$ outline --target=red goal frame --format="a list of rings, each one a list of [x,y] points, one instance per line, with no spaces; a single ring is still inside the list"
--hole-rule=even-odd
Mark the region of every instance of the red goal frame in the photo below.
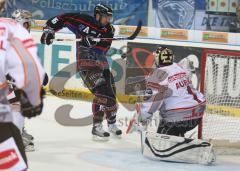
[[[219,50],[213,49],[204,49],[202,53],[201,58],[200,65],[201,63],[200,70],[200,90],[204,95],[204,88],[205,72],[206,64],[207,54],[216,54],[228,56],[236,56],[240,57],[240,50],[239,52],[235,51],[224,50],[220,49]],[[198,138],[201,139],[202,139],[202,134],[203,124],[202,120],[201,120],[198,127]]]

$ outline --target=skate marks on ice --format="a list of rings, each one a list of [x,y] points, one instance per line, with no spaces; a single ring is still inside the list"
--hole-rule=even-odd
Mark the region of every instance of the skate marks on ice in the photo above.
[[[117,150],[119,149],[113,149],[109,150],[105,149],[106,150],[98,150],[98,152],[93,151],[89,151],[85,152],[79,156],[82,160],[85,160],[96,165],[98,165],[115,169],[125,170],[138,171],[147,171],[145,170],[152,171],[161,170],[166,171],[164,170],[173,171],[184,171],[188,170],[201,171],[223,171],[230,170],[235,171],[240,170],[240,163],[234,162],[228,161],[230,162],[226,162],[227,158],[230,160],[234,159],[234,157],[226,156],[219,157],[219,158],[216,164],[212,166],[206,166],[194,164],[178,163],[158,161],[154,161],[144,157],[138,149],[123,149]],[[240,157],[238,157],[239,161]]]

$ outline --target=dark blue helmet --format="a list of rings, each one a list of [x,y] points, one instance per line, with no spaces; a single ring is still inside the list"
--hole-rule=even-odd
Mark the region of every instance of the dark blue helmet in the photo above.
[[[95,17],[97,13],[101,15],[103,15],[111,17],[113,16],[113,11],[109,6],[102,4],[97,4],[94,9],[94,15]]]

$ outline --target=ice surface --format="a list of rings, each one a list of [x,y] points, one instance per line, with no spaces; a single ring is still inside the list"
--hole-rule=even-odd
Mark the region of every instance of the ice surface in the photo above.
[[[89,102],[66,100],[59,99],[55,97],[48,96],[45,100],[45,105],[43,114],[39,117],[26,121],[26,127],[28,132],[34,135],[36,151],[27,153],[29,162],[29,171],[41,171],[45,170],[50,171],[86,171],[90,170],[101,171],[118,171],[122,170],[127,171],[158,171],[162,170],[175,171],[181,171],[192,170],[196,171],[209,170],[224,171],[229,170],[233,171],[238,170],[240,171],[240,156],[218,156],[216,165],[212,166],[204,166],[192,164],[173,163],[167,162],[152,161],[142,156],[140,151],[140,139],[139,134],[123,135],[122,139],[111,138],[109,142],[96,142],[92,141],[91,130],[91,126],[79,127],[66,127],[56,122],[55,117],[55,112],[57,108],[65,104],[71,104],[74,106],[71,115],[73,118],[84,117],[91,113],[91,105]],[[121,104],[118,113],[118,119],[132,118],[133,112],[128,110]],[[125,132],[126,128],[126,125],[121,127]]]

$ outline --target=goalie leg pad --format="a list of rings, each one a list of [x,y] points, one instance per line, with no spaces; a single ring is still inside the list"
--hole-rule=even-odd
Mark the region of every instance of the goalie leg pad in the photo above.
[[[162,134],[147,132],[146,135],[145,139],[143,139],[143,155],[151,159],[155,160],[159,160],[176,162],[180,162],[191,163],[209,165],[215,162],[215,156],[212,145],[208,142],[197,139],[192,139],[181,137],[173,136]]]

